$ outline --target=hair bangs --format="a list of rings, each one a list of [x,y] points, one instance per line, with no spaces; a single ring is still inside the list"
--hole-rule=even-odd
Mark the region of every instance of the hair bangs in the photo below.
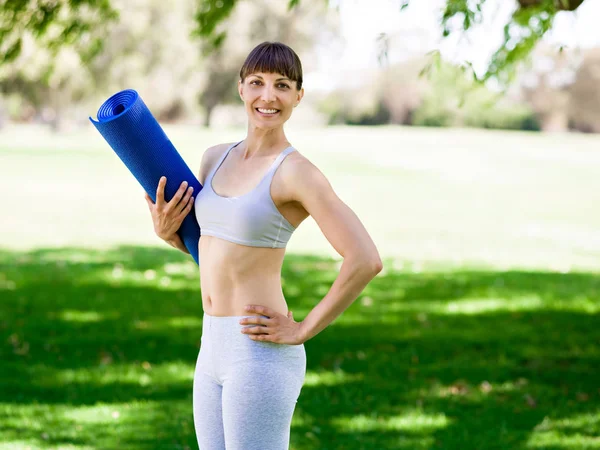
[[[242,81],[248,76],[254,73],[279,73],[296,82],[298,91],[302,88],[302,68],[300,60],[296,53],[292,49],[286,45],[278,42],[263,42],[252,50],[246,59],[240,71],[240,77]]]

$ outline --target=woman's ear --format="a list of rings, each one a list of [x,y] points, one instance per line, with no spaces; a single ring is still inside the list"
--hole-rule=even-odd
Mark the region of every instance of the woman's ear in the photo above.
[[[304,88],[301,88],[300,92],[299,90],[298,92],[296,102],[294,106],[297,106],[299,104],[302,99],[304,95]]]
[[[240,80],[238,80],[238,92],[242,101],[244,101],[243,96],[243,85],[240,78]]]

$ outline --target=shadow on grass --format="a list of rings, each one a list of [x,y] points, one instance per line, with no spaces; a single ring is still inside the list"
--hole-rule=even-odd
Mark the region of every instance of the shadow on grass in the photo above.
[[[456,271],[419,273],[389,272],[376,278],[354,304],[328,328],[306,343],[308,375],[295,411],[290,448],[297,450],[320,449],[510,449],[530,447],[550,449],[599,447],[600,419],[598,369],[600,365],[599,276],[582,273]],[[121,246],[106,252],[81,249],[45,249],[24,253],[0,251],[0,327],[2,370],[0,377],[0,442],[18,442],[40,448],[67,445],[102,448],[196,448],[191,409],[192,376],[200,340],[202,314],[197,266],[185,255],[169,250]],[[336,276],[336,262],[321,258],[288,254],[283,269],[284,291],[296,319],[300,321],[325,294]]]

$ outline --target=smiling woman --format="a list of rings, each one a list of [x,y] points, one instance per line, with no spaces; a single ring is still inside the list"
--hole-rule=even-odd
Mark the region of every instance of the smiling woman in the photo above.
[[[297,54],[285,44],[265,42],[252,49],[241,69],[238,90],[248,116],[247,136],[242,141],[217,145],[206,150],[202,158],[199,179],[203,187],[194,200],[189,191],[184,198],[185,187],[166,205],[161,191],[164,182],[158,184],[157,205],[150,205],[157,234],[185,253],[185,248],[177,238],[178,213],[192,202],[201,232],[199,243],[200,277],[203,310],[202,338],[194,376],[193,405],[195,428],[200,449],[229,450],[283,450],[289,447],[291,419],[306,375],[306,356],[304,343],[324,329],[349,306],[382,268],[379,254],[371,238],[355,214],[336,194],[323,173],[290,144],[285,135],[283,127],[303,98],[302,67]],[[329,242],[344,259],[339,274],[328,293],[300,323],[295,321],[282,291],[281,272],[286,246],[294,231],[310,215],[315,220]]]
[[[301,61],[295,52],[282,46],[261,44],[251,52],[240,71],[239,91],[241,97],[245,104],[250,119],[256,114],[260,117],[271,119],[276,118],[282,124],[290,118],[293,108],[299,104],[304,94]]]

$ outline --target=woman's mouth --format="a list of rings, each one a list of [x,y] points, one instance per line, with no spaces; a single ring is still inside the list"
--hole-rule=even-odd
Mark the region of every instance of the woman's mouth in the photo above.
[[[256,108],[255,107],[256,112],[257,110],[259,114],[263,116],[270,117],[274,116],[280,112],[280,111],[276,109]]]

